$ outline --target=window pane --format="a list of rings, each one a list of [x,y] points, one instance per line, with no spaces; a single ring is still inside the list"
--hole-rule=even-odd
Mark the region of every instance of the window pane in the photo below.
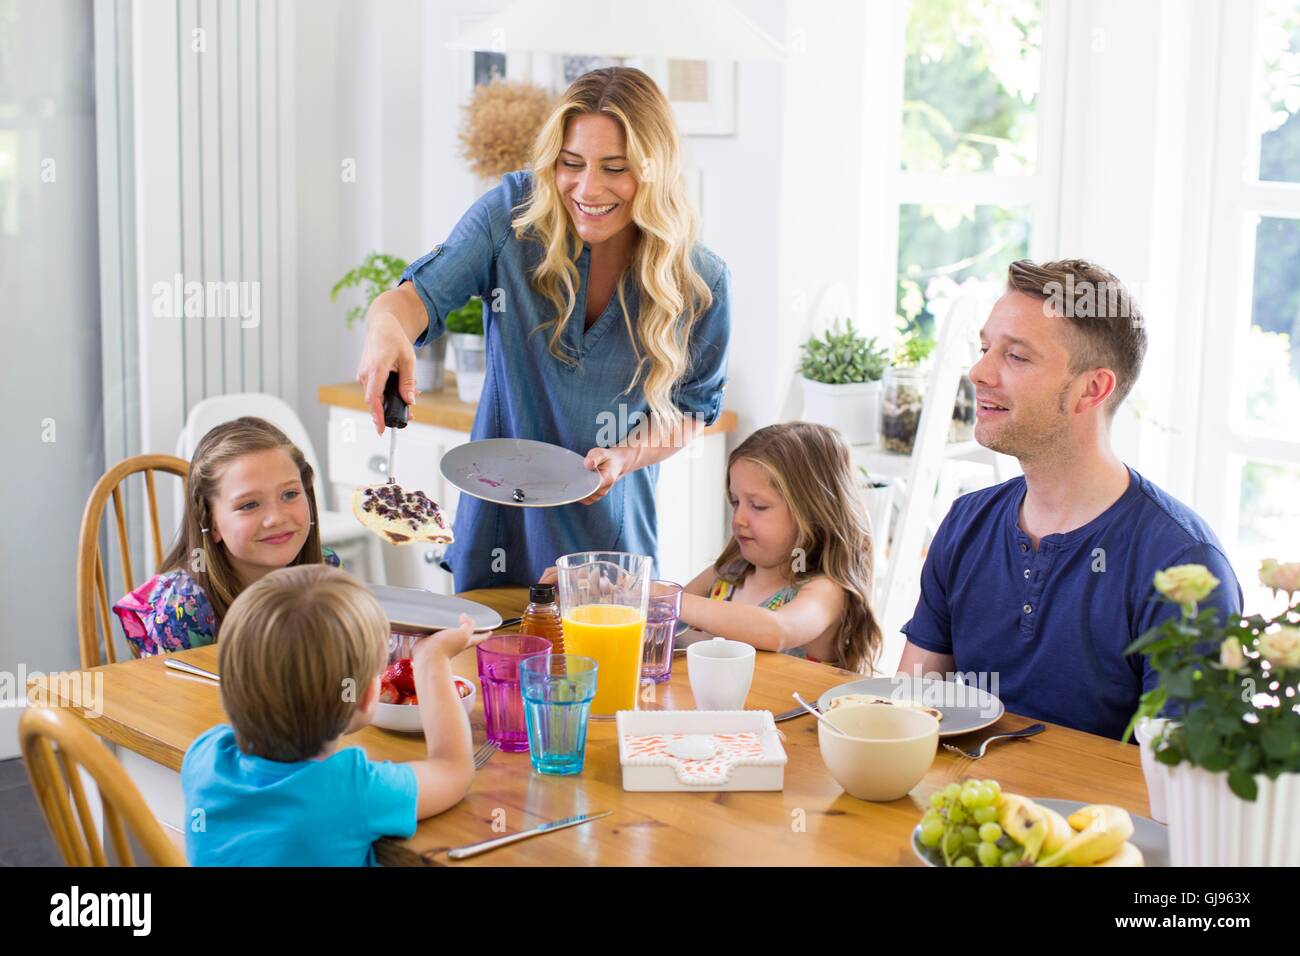
[[[896,308],[900,321],[932,332],[934,312],[941,311],[936,303],[959,298],[958,286],[969,280],[1004,282],[1009,263],[1028,256],[1030,229],[1030,210],[1029,206],[959,205],[927,205],[905,204],[900,206],[898,281]]]
[[[902,128],[902,170],[924,172],[949,171],[1017,174],[1034,172],[1037,124],[1036,107],[1039,88],[1040,0],[999,0],[974,4],[966,0],[912,0],[908,13]]]
[[[1265,0],[1261,7],[1261,20],[1259,32],[1259,55],[1262,67],[1262,88],[1257,96],[1254,122],[1260,148],[1259,180],[1300,182],[1300,91],[1300,4],[1294,0]]]
[[[1242,586],[1245,610],[1250,613],[1277,614],[1286,606],[1286,595],[1276,598],[1258,582],[1259,563],[1265,558],[1274,558],[1283,562],[1300,560],[1300,467],[1250,461],[1243,466],[1239,507],[1239,527],[1236,546],[1232,548],[1230,558]]]
[[[1266,432],[1272,437],[1300,440],[1300,350],[1294,346],[1300,334],[1300,220],[1263,217],[1257,224],[1251,325],[1237,366],[1246,389],[1245,421],[1249,429]]]

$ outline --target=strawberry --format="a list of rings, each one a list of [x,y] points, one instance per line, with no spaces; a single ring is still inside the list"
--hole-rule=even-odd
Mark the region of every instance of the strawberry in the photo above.
[[[399,703],[403,695],[391,682],[384,680],[381,683],[381,690],[379,696],[379,701],[388,704],[395,704]]]
[[[413,693],[403,695],[400,703],[404,705],[413,705],[418,706],[417,694]]]
[[[415,690],[414,684],[413,663],[410,658],[394,661],[383,674],[382,680],[391,684],[404,694],[413,694]]]

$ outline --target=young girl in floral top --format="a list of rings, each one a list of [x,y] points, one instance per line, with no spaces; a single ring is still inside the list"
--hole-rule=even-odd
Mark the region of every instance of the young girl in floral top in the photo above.
[[[186,503],[178,540],[161,565],[159,573],[113,605],[133,650],[145,656],[212,644],[227,609],[242,590],[276,568],[305,564],[340,565],[337,556],[320,544],[313,487],[313,471],[300,450],[278,428],[259,418],[245,417],[217,426],[205,435],[194,452],[185,489]]]

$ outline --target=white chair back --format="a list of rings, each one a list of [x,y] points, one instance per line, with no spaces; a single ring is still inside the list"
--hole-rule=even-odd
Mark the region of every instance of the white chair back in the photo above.
[[[301,450],[313,470],[314,477],[313,486],[318,509],[322,511],[329,509],[322,471],[313,445],[305,427],[293,409],[277,396],[260,393],[236,393],[206,398],[192,407],[177,441],[175,455],[189,461],[199,441],[215,426],[245,416],[259,417],[276,426]],[[177,497],[175,513],[178,528],[182,503]]]

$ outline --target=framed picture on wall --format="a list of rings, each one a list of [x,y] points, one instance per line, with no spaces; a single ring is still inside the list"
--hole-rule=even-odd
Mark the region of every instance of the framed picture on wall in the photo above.
[[[532,68],[533,79],[559,93],[582,74],[594,69],[621,65],[639,68],[652,77],[671,103],[682,135],[735,135],[735,61],[714,61],[659,58],[620,58],[600,56],[563,54],[536,58],[540,60],[549,59],[549,76],[544,75],[545,68],[538,64]]]

